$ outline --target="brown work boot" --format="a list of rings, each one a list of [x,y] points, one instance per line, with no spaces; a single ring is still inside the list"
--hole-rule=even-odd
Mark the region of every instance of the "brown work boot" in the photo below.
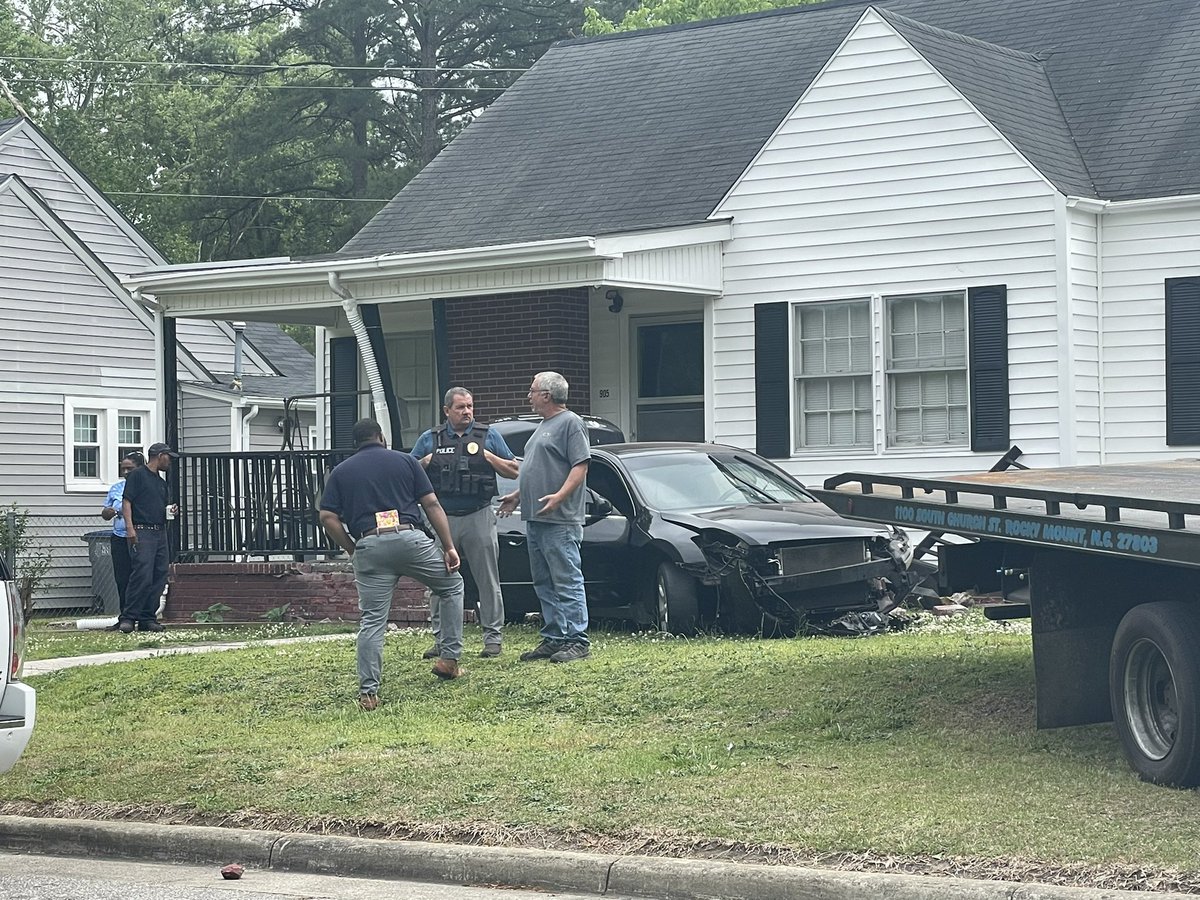
[[[495,658],[500,656],[502,651],[501,645],[498,643],[486,643],[483,649],[479,654],[481,658]]]
[[[449,680],[457,678],[464,674],[464,672],[459,665],[458,660],[442,657],[435,662],[432,668],[432,673],[439,678]]]
[[[363,693],[359,695],[358,702],[359,707],[364,711],[373,711],[377,709],[380,702],[376,693]]]

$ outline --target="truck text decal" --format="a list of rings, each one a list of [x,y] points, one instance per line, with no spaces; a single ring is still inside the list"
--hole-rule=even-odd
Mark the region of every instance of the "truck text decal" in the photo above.
[[[1150,555],[1158,554],[1158,539],[1155,535],[1134,531],[1114,530],[1110,528],[1094,528],[1046,522],[1016,516],[913,507],[897,504],[894,515],[896,521],[937,530],[995,535],[1064,546],[1115,550]]]

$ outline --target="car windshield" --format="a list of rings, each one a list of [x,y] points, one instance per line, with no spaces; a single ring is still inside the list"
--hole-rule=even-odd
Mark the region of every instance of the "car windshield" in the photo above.
[[[748,455],[736,454],[662,453],[627,457],[623,461],[632,479],[650,507],[663,511],[708,508],[719,506],[789,502],[816,502],[798,483],[756,461]]]

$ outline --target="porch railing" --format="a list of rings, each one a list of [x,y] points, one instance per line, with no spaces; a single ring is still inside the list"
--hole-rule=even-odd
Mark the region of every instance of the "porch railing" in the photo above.
[[[226,560],[289,555],[296,557],[329,556],[340,552],[327,538],[319,522],[320,500],[328,474],[336,464],[351,454],[351,450],[313,450],[307,451],[183,454],[175,466],[180,511],[177,560],[186,561]]]

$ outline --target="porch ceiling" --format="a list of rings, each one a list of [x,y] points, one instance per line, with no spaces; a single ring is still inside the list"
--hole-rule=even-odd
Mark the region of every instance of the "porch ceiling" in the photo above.
[[[362,303],[392,303],[586,286],[623,286],[709,295],[721,293],[721,242],[729,238],[729,223],[715,222],[698,226],[600,238],[584,237],[572,239],[358,259],[290,260],[279,259],[157,268],[123,279],[126,286],[159,306],[167,317],[237,319],[333,326],[343,322],[342,302],[330,286],[332,274]]]

